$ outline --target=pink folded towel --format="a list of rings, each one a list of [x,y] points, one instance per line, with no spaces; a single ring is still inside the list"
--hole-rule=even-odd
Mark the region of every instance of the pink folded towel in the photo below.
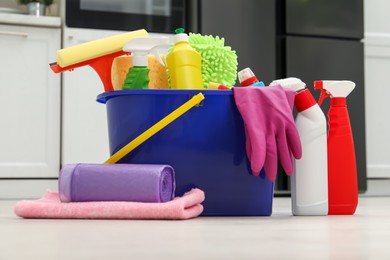
[[[181,197],[177,197],[171,201],[163,203],[120,202],[116,201],[92,202],[80,202],[62,203],[57,192],[48,192],[41,198],[37,200],[24,200],[17,203],[14,210],[17,216],[25,218],[42,218],[65,219],[169,219],[173,220],[178,219],[188,219],[197,217],[202,213],[203,207],[200,203],[204,201],[205,197],[204,192],[199,189],[193,189]]]

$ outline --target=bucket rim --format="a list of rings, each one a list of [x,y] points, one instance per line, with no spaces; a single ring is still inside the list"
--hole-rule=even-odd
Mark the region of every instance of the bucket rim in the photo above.
[[[233,95],[233,90],[199,90],[193,89],[195,90],[179,89],[175,90],[169,89],[138,89],[136,90],[117,90],[109,92],[104,92],[98,95],[96,99],[97,102],[104,104],[109,100],[113,98],[121,96],[136,95],[195,95],[201,93],[204,95],[213,95],[228,96]]]

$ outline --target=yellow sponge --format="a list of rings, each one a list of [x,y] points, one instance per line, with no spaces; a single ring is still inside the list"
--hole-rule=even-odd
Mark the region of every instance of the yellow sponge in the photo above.
[[[109,54],[116,52],[121,51],[124,45],[130,40],[136,37],[148,37],[147,31],[143,29],[138,30],[101,39],[84,43],[70,47],[62,49],[57,51],[57,62],[60,67],[66,67],[78,63]]]
[[[165,89],[169,88],[168,83],[168,77],[166,72],[166,68],[159,63],[154,55],[148,55],[148,67],[150,68],[149,75],[149,89]],[[133,56],[122,56],[114,59],[111,73],[112,83],[114,90],[121,90],[129,70],[133,65]],[[164,57],[161,58],[164,60]]]

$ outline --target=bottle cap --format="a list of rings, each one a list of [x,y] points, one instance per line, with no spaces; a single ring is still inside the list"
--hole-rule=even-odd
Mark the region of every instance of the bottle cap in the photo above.
[[[241,86],[248,86],[256,82],[258,82],[258,80],[257,78],[249,67],[246,68],[238,72],[238,78]]]
[[[297,109],[298,112],[301,112],[317,104],[314,98],[311,93],[308,89],[306,89],[300,92],[295,95],[295,105]]]
[[[294,92],[299,92],[304,89],[305,89],[306,85],[304,82],[303,82],[298,78],[293,77],[289,77],[289,78],[280,79],[272,81],[269,85],[270,86],[279,85],[285,88],[286,88],[296,91]]]
[[[175,31],[176,35],[174,37],[174,43],[183,42],[187,42],[189,41],[189,37],[185,32],[184,34],[184,29],[182,28],[177,28]]]

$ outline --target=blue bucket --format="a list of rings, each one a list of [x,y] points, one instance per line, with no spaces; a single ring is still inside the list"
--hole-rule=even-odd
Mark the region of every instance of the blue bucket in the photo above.
[[[98,96],[97,101],[106,104],[107,112],[110,151],[112,155],[143,132],[201,91],[205,97],[199,107],[194,107],[121,159],[118,163],[151,164],[169,164],[174,168],[176,175],[176,196],[181,196],[192,188],[197,187],[205,192],[204,210],[203,215],[216,216],[268,216],[272,214],[273,185],[267,178],[256,177],[251,174],[250,164],[245,154],[245,136],[243,122],[235,103],[232,91],[192,90],[123,90],[103,93]]]

